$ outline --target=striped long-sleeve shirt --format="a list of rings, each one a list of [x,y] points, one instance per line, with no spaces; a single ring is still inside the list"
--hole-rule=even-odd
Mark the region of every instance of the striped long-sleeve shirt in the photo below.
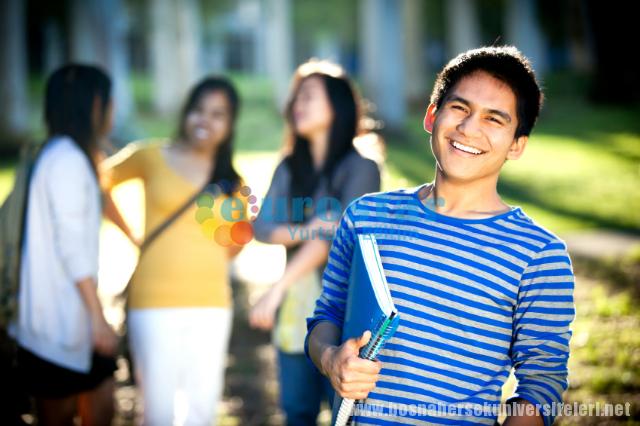
[[[323,275],[323,289],[312,318],[307,319],[309,334],[319,322],[330,321],[341,329],[343,324],[350,266],[356,234],[366,233],[375,235],[392,298],[400,315],[400,327],[378,356],[383,365],[375,389],[356,407],[355,424],[495,424],[501,389],[513,366],[518,383],[515,395],[538,405],[546,426],[554,422],[553,403],[559,404],[567,384],[567,362],[569,354],[570,326],[575,314],[573,298],[574,279],[565,244],[557,237],[532,221],[520,208],[487,219],[463,219],[442,215],[424,205],[418,195],[420,188],[365,195],[351,203],[344,214],[333,241],[327,266]]]

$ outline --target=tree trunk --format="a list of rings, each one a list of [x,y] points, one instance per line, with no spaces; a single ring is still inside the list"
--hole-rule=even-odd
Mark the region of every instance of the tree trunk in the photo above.
[[[190,87],[201,77],[200,59],[201,39],[201,28],[199,6],[196,0],[179,1],[175,0],[151,0],[149,6],[151,26],[150,37],[151,73],[153,81],[153,99],[154,109],[161,114],[168,114],[177,110]]]
[[[432,80],[432,76],[429,75],[426,60],[426,43],[423,26],[425,21],[424,10],[424,4],[422,0],[404,0],[403,4],[404,38],[404,55],[406,64],[405,75],[405,92],[407,99],[413,103],[423,103],[425,108],[429,98],[428,87],[428,82]]]
[[[292,74],[294,68],[293,63],[293,37],[291,15],[291,4],[290,0],[266,0],[264,14],[267,26],[265,43],[267,71],[273,85],[274,95],[277,105],[281,110],[284,106],[289,88],[289,84]]]
[[[529,58],[537,75],[540,77],[546,72],[547,68],[546,48],[544,38],[539,26],[536,14],[536,3],[532,0],[513,0],[506,3],[506,26],[507,42],[517,47],[523,54]]]
[[[71,60],[91,64],[96,64],[104,68],[111,76],[113,83],[113,96],[115,111],[115,120],[116,132],[125,126],[133,111],[133,99],[129,81],[129,70],[128,51],[126,43],[127,25],[127,19],[122,0],[74,0],[70,3],[71,29]]]
[[[472,0],[447,0],[445,5],[448,57],[452,58],[465,51],[475,48],[480,47],[480,40],[479,21],[475,2]]]
[[[28,130],[28,107],[27,84],[28,71],[27,66],[26,31],[26,16],[25,11],[26,3],[21,0],[2,0],[0,7],[0,100],[2,104],[2,114],[0,114],[0,151],[16,152],[21,140],[26,138]]]
[[[402,125],[406,112],[404,82],[404,61],[402,41],[402,16],[401,3],[391,0],[360,0],[360,16],[361,72],[365,89],[364,95],[371,99],[377,108],[377,116],[383,120],[387,128],[391,130],[397,129]]]

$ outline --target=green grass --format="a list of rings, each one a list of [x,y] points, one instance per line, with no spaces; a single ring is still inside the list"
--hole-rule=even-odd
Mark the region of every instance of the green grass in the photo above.
[[[0,162],[0,200],[4,200],[10,191],[12,187],[15,163],[16,160],[12,158],[3,158]]]
[[[569,363],[569,388],[565,397],[565,402],[589,402],[632,403],[632,420],[619,419],[620,424],[639,424],[640,416],[640,335],[637,331],[640,327],[640,311],[629,290],[613,291],[604,283],[578,277],[576,284],[576,318],[572,326],[573,333]],[[568,419],[561,424],[587,424],[588,419]],[[605,419],[591,419],[592,424],[599,424]]]

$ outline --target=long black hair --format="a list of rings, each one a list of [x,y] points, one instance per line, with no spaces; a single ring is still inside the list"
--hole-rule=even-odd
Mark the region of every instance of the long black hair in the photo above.
[[[97,125],[102,125],[106,116],[108,106],[111,101],[111,80],[105,72],[96,66],[77,64],[68,64],[54,71],[47,80],[44,110],[44,117],[49,138],[58,135],[65,135],[71,138],[86,155],[97,177],[97,172],[95,156],[98,150],[98,129],[94,128],[93,117],[93,110],[95,99],[99,99],[101,110],[100,123]]]
[[[332,183],[335,167],[344,157],[355,150],[353,141],[358,133],[358,126],[360,117],[359,98],[349,79],[341,68],[334,64],[322,61],[316,61],[312,60],[298,67],[294,79],[290,98],[285,111],[290,133],[289,137],[290,151],[285,160],[289,167],[292,177],[290,187],[291,197],[312,197],[321,179],[326,178],[330,193],[334,190]],[[333,112],[333,117],[328,140],[329,145],[327,155],[319,171],[314,168],[309,146],[309,140],[296,133],[293,115],[293,106],[298,92],[303,81],[312,77],[318,77],[324,84],[331,108]]]
[[[238,94],[234,86],[228,79],[218,76],[211,76],[205,78],[194,87],[189,94],[180,116],[177,138],[183,141],[187,140],[186,123],[188,114],[198,107],[200,103],[205,96],[214,92],[221,92],[226,96],[230,106],[230,125],[229,132],[225,138],[218,147],[215,156],[215,163],[211,174],[208,180],[208,184],[220,184],[224,193],[229,195],[238,188],[240,181],[240,176],[235,169],[232,162],[233,146],[235,123],[238,113],[240,103]]]

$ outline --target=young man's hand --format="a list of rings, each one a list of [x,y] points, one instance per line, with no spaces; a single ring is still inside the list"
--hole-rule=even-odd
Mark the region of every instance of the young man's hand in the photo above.
[[[372,361],[363,359],[359,357],[359,350],[368,343],[371,336],[371,331],[366,331],[363,335],[357,338],[353,338],[346,341],[341,346],[328,346],[323,352],[320,360],[323,374],[328,377],[335,391],[342,397],[356,400],[365,399],[374,388],[379,376],[381,365],[380,361]]]

